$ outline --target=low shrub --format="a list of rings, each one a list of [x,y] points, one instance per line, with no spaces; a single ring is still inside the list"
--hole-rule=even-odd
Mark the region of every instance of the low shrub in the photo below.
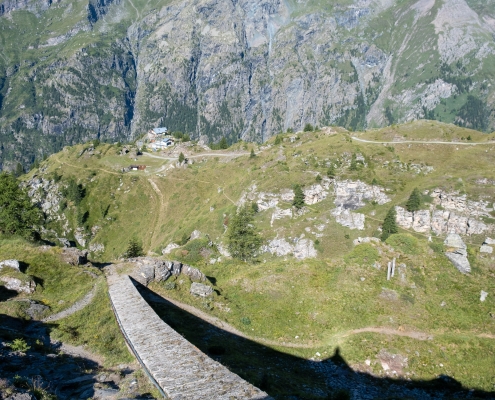
[[[401,251],[402,253],[414,255],[420,252],[418,241],[416,238],[409,234],[393,234],[387,238],[385,242],[392,247],[397,250]]]

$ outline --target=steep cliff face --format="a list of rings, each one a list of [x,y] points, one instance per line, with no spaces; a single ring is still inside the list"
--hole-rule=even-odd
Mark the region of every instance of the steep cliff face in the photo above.
[[[384,125],[421,118],[436,119],[485,130],[493,130],[495,43],[495,7],[476,0],[427,0],[395,2],[384,0],[350,0],[324,6],[314,1],[272,0],[130,0],[124,1],[92,0],[88,2],[8,0],[0,4],[0,34],[5,45],[0,51],[0,160],[7,169],[16,161],[26,164],[65,145],[97,137],[115,140],[136,137],[151,127],[164,125],[173,130],[187,131],[195,137],[206,134],[215,141],[224,136],[233,141],[240,138],[260,142],[282,130],[302,128],[307,122],[316,125],[338,124],[354,129]]]

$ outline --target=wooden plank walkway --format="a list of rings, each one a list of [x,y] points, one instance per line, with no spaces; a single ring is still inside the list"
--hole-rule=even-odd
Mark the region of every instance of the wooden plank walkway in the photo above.
[[[213,360],[185,339],[164,322],[160,318],[142,297],[128,275],[113,276],[109,281],[109,295],[120,327],[129,345],[142,365],[159,386],[167,397],[173,400],[213,399],[217,400],[252,399],[267,400],[272,398],[265,393],[244,380],[219,363]]]

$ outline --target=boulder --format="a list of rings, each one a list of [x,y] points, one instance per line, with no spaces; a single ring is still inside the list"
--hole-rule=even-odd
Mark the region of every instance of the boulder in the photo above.
[[[462,239],[460,235],[456,233],[449,233],[446,238],[443,244],[447,247],[459,249],[466,249],[466,246]]]
[[[0,281],[5,282],[5,286],[7,289],[15,291],[19,293],[23,292],[29,294],[33,293],[36,289],[36,285],[34,281],[29,279],[24,281],[20,279],[7,276],[0,276]]]
[[[182,266],[181,273],[186,276],[187,276],[193,281],[203,282],[206,281],[206,277],[199,269],[183,264]]]
[[[20,269],[20,265],[19,261],[14,259],[9,259],[11,260],[7,260],[0,262],[0,270],[4,267],[8,267],[18,271],[21,272]]]
[[[446,252],[445,254],[446,256],[451,262],[460,272],[465,274],[471,272],[470,264],[467,258],[467,251],[464,249],[457,249],[456,251],[452,252]]]
[[[171,274],[169,266],[169,263],[171,267],[171,262],[166,261],[161,263],[157,263],[154,268],[154,277],[155,281],[159,282],[162,281],[166,281],[171,275]]]
[[[485,253],[492,254],[493,252],[493,247],[483,244],[480,248],[480,253]]]
[[[483,302],[485,301],[487,296],[488,296],[488,292],[487,292],[483,290],[481,290],[480,297],[480,301]]]
[[[163,255],[170,254],[172,251],[173,250],[180,247],[179,245],[174,243],[169,243],[162,251],[162,253]]]
[[[201,232],[199,230],[195,230],[191,233],[190,237],[190,241],[191,240],[199,239],[201,236]]]
[[[155,279],[155,266],[150,263],[145,263],[145,264],[140,265],[138,274],[141,279],[138,279],[139,282],[146,286],[152,281]]]
[[[445,254],[446,256],[457,269],[462,273],[467,273],[471,272],[470,264],[467,258],[467,248],[461,237],[456,233],[449,233],[447,237],[444,242],[444,245],[449,248],[453,249],[453,251],[447,251]]]
[[[46,311],[50,309],[50,307],[34,302],[36,301],[31,301],[29,307],[25,310],[26,314],[30,316],[32,319],[36,320],[40,320],[45,312]]]
[[[191,286],[190,291],[191,294],[196,296],[205,297],[210,296],[213,292],[213,288],[207,285],[201,284],[202,283],[193,282]]]
[[[390,198],[384,193],[384,189],[375,185],[371,186],[361,181],[349,181],[335,181],[334,185],[335,203],[337,207],[341,206],[345,209],[355,210],[364,206],[365,205],[364,201],[376,201],[380,206],[390,201]]]
[[[87,263],[88,261],[87,257],[88,253],[88,250],[80,250],[76,248],[63,248],[62,251],[62,258],[66,263],[77,266],[78,265],[83,265]]]

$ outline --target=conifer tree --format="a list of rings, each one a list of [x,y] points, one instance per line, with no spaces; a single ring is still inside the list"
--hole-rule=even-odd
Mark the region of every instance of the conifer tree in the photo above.
[[[413,212],[419,210],[421,206],[421,195],[418,189],[419,188],[414,188],[406,204],[406,207],[409,212]]]
[[[261,245],[262,240],[253,224],[253,209],[249,206],[245,204],[230,221],[227,234],[228,240],[228,248],[230,253],[234,258],[246,261],[250,260],[255,257]]]
[[[34,206],[26,191],[20,187],[18,182],[13,175],[3,172],[0,175],[0,233],[8,235],[18,235],[27,238],[31,238],[35,236],[36,232],[36,225],[40,224],[42,220],[41,210]]]
[[[301,209],[305,204],[304,199],[305,201],[305,196],[303,191],[300,185],[296,184],[295,186],[294,184],[294,199],[292,205],[298,209]]]
[[[396,222],[396,212],[395,207],[391,207],[386,216],[382,227],[382,231],[381,240],[384,241],[391,235],[397,233],[398,233],[398,228]]]
[[[184,154],[182,152],[179,154],[178,161],[181,165],[183,161],[184,163],[185,158]]]
[[[253,148],[252,148],[250,153],[250,157],[251,159],[256,157],[256,155]]]
[[[130,239],[125,255],[127,258],[131,258],[140,257],[144,255],[142,244],[137,240],[138,239],[134,237]]]

